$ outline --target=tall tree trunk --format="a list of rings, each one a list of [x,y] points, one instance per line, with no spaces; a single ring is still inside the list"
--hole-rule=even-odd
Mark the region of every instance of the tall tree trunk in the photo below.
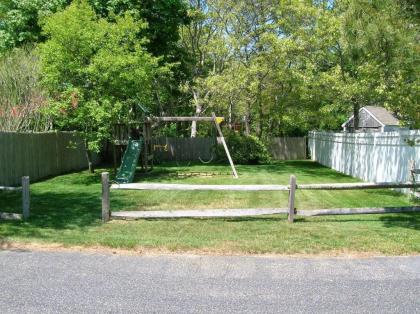
[[[248,114],[244,116],[243,119],[245,127],[244,134],[248,136],[249,135],[250,135],[249,117],[249,114]]]
[[[244,117],[245,130],[244,133],[246,135],[250,135],[251,133],[250,123],[251,111],[251,107],[250,103],[248,103],[246,109],[246,115]]]
[[[262,87],[261,80],[258,86],[257,104],[258,108],[258,115],[257,134],[258,138],[261,138],[263,134],[264,122],[263,104],[262,101]]]
[[[359,118],[359,114],[360,106],[358,102],[357,101],[353,101],[353,117],[354,115],[353,122],[353,131],[356,132],[359,128],[360,119]]]
[[[231,99],[229,99],[229,114],[228,121],[229,129],[232,129],[232,115],[233,107],[233,103]]]
[[[88,143],[86,139],[84,142],[85,150],[85,154],[88,164],[88,168],[90,173],[94,173],[94,165],[93,165],[91,152],[88,148]]]
[[[202,105],[201,105],[198,92],[194,91],[193,93],[195,108],[195,117],[199,117],[201,113],[202,109]],[[197,135],[197,121],[192,121],[191,128],[191,138],[195,138]]]
[[[259,108],[258,120],[257,129],[257,137],[261,139],[263,134],[264,122],[264,118],[262,110],[262,106],[260,103]]]

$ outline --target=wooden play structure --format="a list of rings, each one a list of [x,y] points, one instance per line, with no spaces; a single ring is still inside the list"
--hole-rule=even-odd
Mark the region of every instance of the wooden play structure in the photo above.
[[[142,168],[146,172],[153,170],[153,162],[154,158],[153,153],[154,149],[153,144],[153,129],[157,127],[159,123],[178,122],[192,122],[192,121],[213,123],[217,131],[219,141],[223,146],[231,167],[233,178],[239,178],[221,129],[220,123],[224,121],[224,117],[218,117],[213,113],[211,117],[156,117],[148,115],[148,113],[142,106],[141,108],[143,113],[138,122],[130,123],[129,125],[119,124],[115,125],[114,130],[113,152],[114,160],[114,167],[115,171],[117,167],[117,150],[124,151],[121,164],[116,176],[116,181],[121,184],[130,183],[133,181],[136,168],[139,160]]]

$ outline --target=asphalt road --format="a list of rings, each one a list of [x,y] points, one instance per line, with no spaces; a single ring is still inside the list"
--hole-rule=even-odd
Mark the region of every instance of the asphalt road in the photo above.
[[[420,313],[420,257],[371,258],[355,259],[332,258],[227,257],[195,256],[127,256],[61,252],[50,252],[0,251],[0,313],[221,313],[405,313]]]

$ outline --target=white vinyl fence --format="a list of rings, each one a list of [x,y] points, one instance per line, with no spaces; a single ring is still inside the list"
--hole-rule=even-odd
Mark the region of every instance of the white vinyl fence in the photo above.
[[[308,143],[311,159],[340,172],[371,182],[404,182],[410,180],[409,160],[414,160],[417,168],[420,166],[420,130],[415,130],[411,131],[407,131],[376,133],[340,133],[318,132],[309,132]]]

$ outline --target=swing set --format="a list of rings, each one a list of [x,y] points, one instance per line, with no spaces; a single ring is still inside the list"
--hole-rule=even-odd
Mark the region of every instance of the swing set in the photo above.
[[[168,153],[176,163],[177,167],[186,166],[186,167],[190,166],[192,159],[190,156],[185,157],[185,149],[181,149],[183,148],[178,146],[177,140],[175,143],[169,143],[167,139],[164,144],[160,142],[153,144],[154,162],[160,162],[159,153],[164,153],[168,158]],[[209,164],[213,161],[216,156],[216,146],[218,142],[216,135],[214,131],[215,127],[211,127],[211,133],[210,137],[212,140],[212,146],[209,157],[206,158],[209,160],[204,160],[200,154],[193,158],[197,158],[202,164]],[[208,174],[207,172],[206,176],[215,175],[215,173]],[[178,138],[177,131],[174,138]],[[219,118],[220,124],[222,120],[223,122],[222,118]],[[204,175],[201,171],[199,175]],[[189,160],[183,163],[187,159]],[[158,152],[158,154],[155,153]]]
[[[201,122],[210,122],[214,124],[218,134],[218,140],[223,146],[231,167],[233,178],[239,178],[221,129],[220,124],[224,121],[224,117],[218,117],[213,113],[211,117],[155,117],[146,115],[148,112],[141,106],[139,107],[143,110],[142,127],[140,132],[141,122],[136,124],[133,129],[139,134],[138,140],[131,137],[132,131],[130,128],[125,130],[119,125],[114,132],[114,143],[113,148],[114,154],[114,169],[116,173],[116,181],[119,183],[132,183],[137,164],[140,158],[142,169],[146,172],[153,170],[154,150],[159,149],[168,150],[168,144],[164,145],[153,144],[153,128],[157,127],[159,123],[178,122],[190,122],[194,121]],[[117,164],[116,152],[118,147],[121,149],[126,146],[119,171],[116,172]],[[213,160],[214,153],[208,161],[198,158],[201,162],[207,164]]]

